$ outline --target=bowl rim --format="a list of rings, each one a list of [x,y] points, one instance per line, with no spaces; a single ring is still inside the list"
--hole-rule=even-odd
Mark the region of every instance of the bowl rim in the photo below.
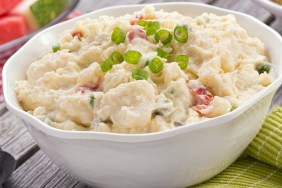
[[[255,96],[247,101],[235,110],[224,115],[194,123],[159,132],[136,134],[113,133],[109,132],[81,131],[74,131],[57,129],[48,125],[37,118],[26,112],[12,103],[13,99],[8,94],[9,87],[8,84],[9,77],[7,71],[8,67],[13,66],[13,61],[22,50],[19,50],[7,61],[3,69],[3,91],[6,105],[9,110],[22,119],[27,122],[33,121],[33,128],[37,129],[48,135],[65,139],[90,139],[120,142],[146,142],[164,139],[189,132],[205,128],[209,128],[222,126],[225,123],[234,119],[241,115],[248,109],[262,98],[278,89],[282,82],[282,75],[279,75],[277,79],[270,85],[261,91]],[[123,5],[109,7],[93,11],[86,14],[51,27],[37,34],[25,44],[22,48],[26,47],[39,37],[43,35],[59,25],[63,25],[71,22],[75,23],[77,21],[105,11],[127,8],[142,8],[148,5],[152,5],[157,8],[171,5],[184,6],[192,6],[220,12],[227,14],[232,14],[236,16],[242,16],[263,27],[275,36],[280,42],[282,45],[282,37],[274,30],[255,18],[244,13],[225,9],[205,4],[190,2],[171,2],[167,3],[155,3],[145,4]],[[282,65],[282,57],[280,62]]]
[[[59,14],[56,18],[49,23],[44,26],[45,27],[40,28],[37,30],[29,33],[21,37],[8,42],[0,45],[0,52],[5,51],[9,49],[14,47],[15,46],[20,45],[25,42],[32,37],[38,33],[49,27],[61,22],[61,21],[69,15],[76,7],[80,1],[81,0],[68,0],[70,1],[68,5],[65,8],[63,12]]]

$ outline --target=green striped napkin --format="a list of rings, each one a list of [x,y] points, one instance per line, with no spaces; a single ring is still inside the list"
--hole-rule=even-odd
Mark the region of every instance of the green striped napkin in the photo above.
[[[277,188],[282,187],[282,106],[275,108],[270,115],[267,116],[261,130],[245,151],[241,157],[225,170],[210,180],[194,187],[197,188],[241,188],[245,187],[254,188]]]

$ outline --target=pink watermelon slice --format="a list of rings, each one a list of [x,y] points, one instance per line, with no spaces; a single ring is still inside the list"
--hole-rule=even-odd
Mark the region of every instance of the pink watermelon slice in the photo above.
[[[20,2],[22,1],[20,0],[0,0],[0,15],[2,15],[6,13],[14,7]]]
[[[28,31],[27,30],[26,24],[24,19],[20,16],[8,16],[0,18],[0,45],[8,42],[15,39],[20,37],[26,35]]]
[[[36,21],[36,20],[33,15],[31,11],[30,6],[38,0],[24,0],[9,12],[10,15],[15,15],[22,16],[24,18],[27,25],[29,31],[34,31],[40,28],[39,24]]]

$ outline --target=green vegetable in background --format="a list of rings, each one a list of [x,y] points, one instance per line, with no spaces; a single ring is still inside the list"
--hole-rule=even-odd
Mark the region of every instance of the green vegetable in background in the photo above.
[[[34,16],[36,20],[40,27],[42,27],[44,26],[56,18],[59,14],[63,12],[68,3],[68,0],[38,0],[30,6],[30,9]]]

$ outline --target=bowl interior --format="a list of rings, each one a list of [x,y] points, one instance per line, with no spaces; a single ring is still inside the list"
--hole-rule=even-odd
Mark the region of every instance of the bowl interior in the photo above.
[[[141,9],[146,5],[132,5],[128,6],[124,6],[102,9],[79,17],[51,27],[39,33],[29,41],[17,52],[8,60],[4,68],[3,75],[4,95],[8,108],[15,110],[19,113],[24,113],[21,108],[17,100],[16,95],[14,90],[16,82],[23,79],[26,79],[26,71],[29,65],[39,57],[42,52],[50,51],[52,44],[56,44],[61,32],[67,29],[70,29],[76,21],[86,18],[95,18],[103,15],[120,16],[126,13],[132,13]],[[194,3],[163,3],[154,5],[157,10],[162,9],[169,12],[178,11],[179,13],[193,17],[197,16],[205,12],[221,15],[231,14],[235,15],[239,24],[246,29],[251,36],[257,37],[264,42],[270,59],[274,67],[274,82],[268,87],[269,89],[268,93],[275,90],[281,85],[282,79],[282,60],[281,56],[282,42],[281,36],[263,23],[252,17],[244,14],[218,8],[212,6]]]

